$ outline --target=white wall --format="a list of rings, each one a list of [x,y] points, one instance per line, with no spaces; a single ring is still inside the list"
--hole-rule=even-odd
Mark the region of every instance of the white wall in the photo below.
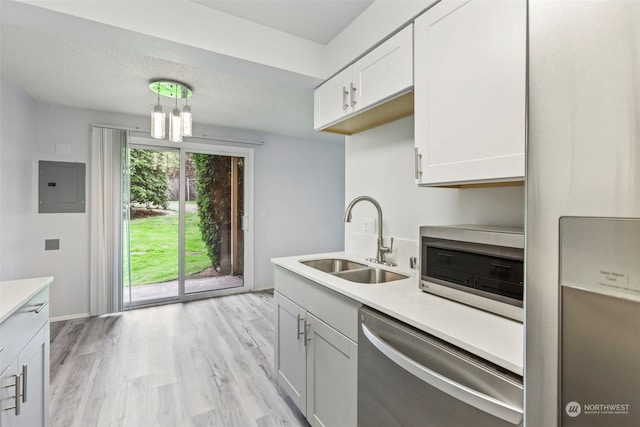
[[[207,135],[248,140],[264,140],[264,145],[255,147],[255,289],[271,288],[273,284],[272,266],[269,261],[272,257],[307,252],[313,253],[342,250],[343,244],[341,214],[344,198],[344,148],[343,144],[299,140],[291,138],[223,128],[206,129]],[[33,224],[36,249],[43,249],[45,239],[60,238],[60,251],[37,250],[35,257],[35,275],[55,275],[56,281],[51,290],[51,313],[53,317],[80,315],[89,313],[89,214],[36,214]],[[87,163],[87,176],[90,177],[90,124],[98,124],[146,129],[149,125],[147,117],[135,117],[55,106],[36,104],[35,113],[36,120],[35,143],[32,162],[35,177],[38,160],[70,161]],[[56,143],[71,144],[71,155],[55,154]]]
[[[373,196],[382,206],[384,236],[405,240],[397,242],[396,261],[402,266],[408,266],[408,256],[416,256],[419,229],[420,225],[453,224],[465,223],[522,227],[524,223],[524,187],[505,187],[462,189],[418,187],[414,181],[414,134],[413,129],[414,117],[408,117],[368,131],[348,137],[346,141],[346,204],[359,195]],[[375,233],[364,233],[364,218],[376,218],[376,212],[373,206],[365,202],[354,207],[352,223],[346,224],[345,247],[347,251],[364,256],[376,256]]]
[[[269,136],[265,140],[265,145],[256,150],[255,214],[256,268],[256,287],[261,288],[273,288],[273,266],[268,260],[272,257],[339,251],[343,250],[344,230],[342,219],[344,206],[344,143],[321,143]]]
[[[33,122],[35,103],[21,90],[14,87],[3,78],[0,78],[1,107],[0,112],[0,240],[0,280],[6,280],[32,277],[34,269],[34,255],[32,221],[35,207],[32,195],[34,191],[31,160],[34,144]]]

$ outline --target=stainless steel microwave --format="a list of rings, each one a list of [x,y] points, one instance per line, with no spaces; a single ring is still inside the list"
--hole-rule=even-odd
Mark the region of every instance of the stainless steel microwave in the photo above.
[[[524,272],[524,234],[522,229],[474,225],[452,225],[448,226],[420,226],[420,288],[424,291],[522,322],[523,318]]]

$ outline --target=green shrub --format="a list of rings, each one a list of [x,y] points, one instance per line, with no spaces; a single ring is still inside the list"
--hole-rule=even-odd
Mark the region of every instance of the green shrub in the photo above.
[[[167,209],[169,200],[169,181],[166,167],[167,161],[165,153],[143,149],[131,149],[130,154],[130,197],[132,203],[144,204],[147,208],[156,207]]]
[[[207,252],[213,266],[219,268],[221,259],[220,244],[223,231],[230,229],[231,161],[231,157],[192,153],[195,169],[198,212],[200,219],[200,231],[207,248]]]

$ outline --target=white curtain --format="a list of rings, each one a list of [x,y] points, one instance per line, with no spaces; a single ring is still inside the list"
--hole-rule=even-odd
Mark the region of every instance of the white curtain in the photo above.
[[[123,270],[122,257],[122,232],[123,222],[122,218],[123,180],[123,157],[127,147],[128,134],[126,130],[92,127],[91,186],[91,201],[90,306],[92,316],[122,311],[122,274]]]

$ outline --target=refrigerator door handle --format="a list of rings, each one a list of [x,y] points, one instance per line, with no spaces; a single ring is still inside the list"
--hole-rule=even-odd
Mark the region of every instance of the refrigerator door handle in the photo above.
[[[393,347],[369,330],[366,325],[361,324],[362,330],[366,338],[380,351],[392,361],[416,377],[445,393],[476,408],[494,416],[515,425],[519,425],[523,417],[523,410],[454,381],[426,367],[405,355]]]

